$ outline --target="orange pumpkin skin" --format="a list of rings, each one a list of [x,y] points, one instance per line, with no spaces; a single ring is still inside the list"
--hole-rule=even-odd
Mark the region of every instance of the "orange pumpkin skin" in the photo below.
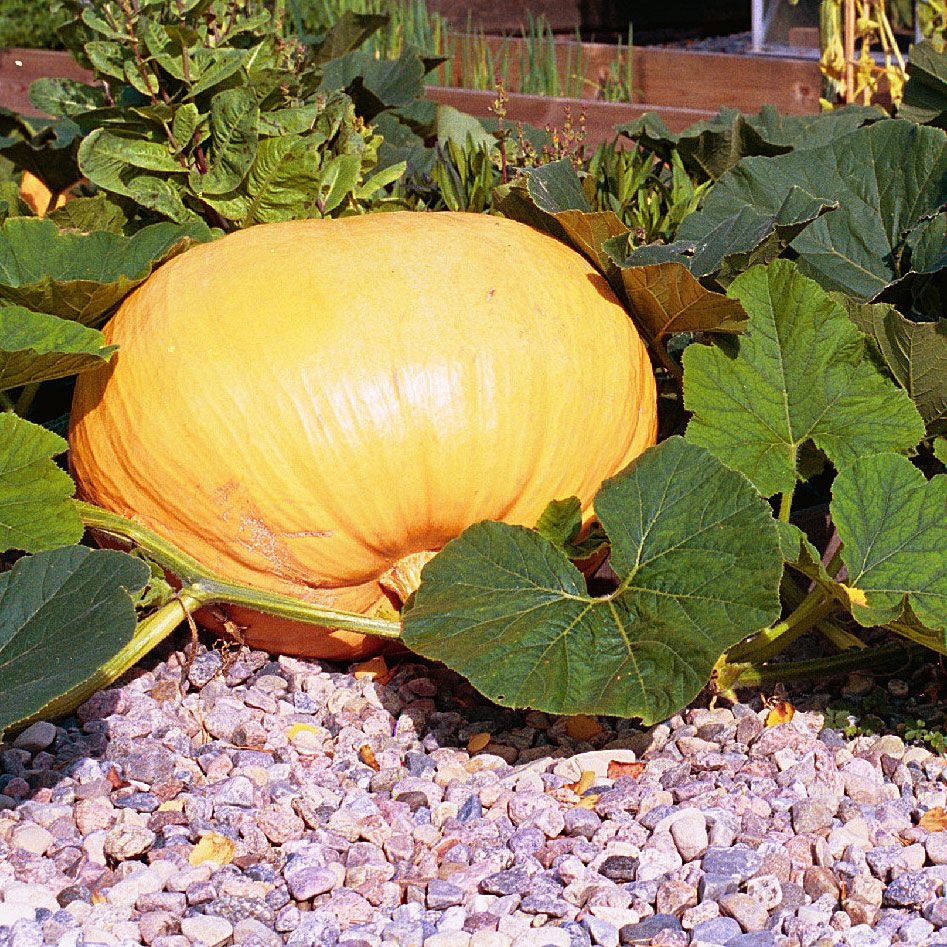
[[[393,571],[415,572],[424,559],[473,523],[489,518],[532,527],[549,500],[575,495],[587,511],[602,480],[622,469],[656,439],[656,391],[651,365],[642,340],[604,280],[578,253],[522,224],[494,216],[448,213],[384,213],[258,226],[197,247],[169,262],[125,300],[104,333],[120,349],[107,367],[79,376],[72,412],[71,465],[82,497],[148,526],[224,578],[340,609],[370,615],[387,606]],[[379,640],[240,610],[232,612],[249,644],[275,652],[340,659],[367,656],[383,647]]]
[[[69,198],[66,193],[60,193],[56,198],[54,208],[49,206],[53,195],[47,186],[40,179],[30,172],[24,172],[22,176],[19,191],[20,198],[28,205],[36,216],[43,217],[51,210],[62,208]]]

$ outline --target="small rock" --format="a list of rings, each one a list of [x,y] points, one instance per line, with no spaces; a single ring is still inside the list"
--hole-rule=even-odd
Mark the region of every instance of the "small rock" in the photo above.
[[[46,829],[34,823],[25,823],[14,829],[10,836],[10,843],[16,848],[40,856],[44,855],[54,840],[54,836]]]
[[[635,881],[639,864],[639,859],[633,856],[619,855],[611,855],[606,857],[599,868],[599,873],[610,880],[620,883]]]
[[[146,828],[139,826],[123,824],[115,827],[105,835],[104,849],[107,854],[120,861],[137,857],[150,849],[157,838],[156,833]]]
[[[680,921],[673,916],[662,914],[656,914],[637,923],[624,926],[619,930],[620,944],[639,945],[650,945],[664,931],[683,931]]]
[[[464,901],[465,893],[462,888],[449,882],[435,879],[428,883],[426,902],[429,909],[436,910],[444,910],[452,906],[459,905]]]
[[[719,903],[721,913],[734,919],[739,924],[743,931],[756,931],[761,930],[765,927],[769,914],[765,907],[748,894],[736,893],[724,896]]]
[[[938,831],[930,834],[925,841],[925,847],[928,858],[933,865],[942,865],[947,864],[947,831]]]
[[[706,821],[702,813],[694,809],[686,809],[670,824],[670,832],[676,847],[684,862],[688,862],[700,857],[706,852],[709,842]]]
[[[753,876],[763,864],[763,856],[746,845],[739,844],[729,848],[712,847],[708,849],[703,858],[701,867],[705,873],[735,877],[740,881],[744,881]]]
[[[803,878],[803,889],[814,901],[827,894],[837,899],[840,888],[834,873],[829,868],[814,866],[805,870]]]
[[[896,907],[920,907],[926,903],[935,899],[941,894],[944,883],[942,879],[926,870],[908,871],[895,878],[885,889],[882,902],[885,906]]]
[[[816,834],[828,831],[832,826],[833,813],[827,807],[820,803],[809,799],[805,799],[793,804],[791,808],[791,815],[793,828],[796,834]]]
[[[731,918],[722,916],[704,922],[695,927],[691,933],[694,941],[712,944],[726,944],[741,933],[741,928],[738,922]]]
[[[293,868],[291,863],[284,871],[287,886],[293,898],[300,902],[331,891],[339,885],[338,875],[332,870],[323,866],[303,865]]]
[[[55,741],[57,730],[55,725],[46,721],[38,721],[25,729],[17,736],[13,742],[14,747],[25,750],[30,753],[36,753],[47,749]]]
[[[197,914],[181,919],[181,932],[193,942],[208,947],[221,947],[233,936],[234,928],[230,921],[218,916],[210,915]]]
[[[602,947],[619,947],[619,929],[606,920],[588,914],[582,921],[592,941]]]

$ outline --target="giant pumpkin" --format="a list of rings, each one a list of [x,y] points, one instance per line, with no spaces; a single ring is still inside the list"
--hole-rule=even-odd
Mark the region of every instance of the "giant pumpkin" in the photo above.
[[[229,580],[347,611],[376,615],[409,593],[425,560],[468,526],[485,518],[532,526],[550,499],[576,495],[587,511],[599,486],[656,440],[656,393],[648,355],[630,320],[602,277],[577,252],[519,223],[497,217],[454,213],[382,213],[336,220],[315,220],[258,226],[191,249],[164,266],[127,298],[105,329],[107,341],[120,347],[109,366],[79,377],[72,414],[71,463],[81,497],[142,523]],[[330,658],[363,657],[380,649],[379,640],[234,608],[230,610],[249,644],[271,651]]]

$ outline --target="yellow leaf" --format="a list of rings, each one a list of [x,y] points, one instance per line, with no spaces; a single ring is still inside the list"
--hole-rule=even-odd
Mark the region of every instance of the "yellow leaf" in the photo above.
[[[766,726],[771,727],[791,721],[795,713],[795,709],[793,705],[787,701],[777,700],[771,706],[766,721]]]
[[[936,807],[929,810],[921,816],[918,826],[930,832],[947,831],[947,810],[941,807]]]
[[[596,779],[596,773],[592,770],[584,770],[581,774],[580,778],[577,782],[570,785],[569,788],[578,795],[583,795],[594,783]]]
[[[589,794],[591,795],[584,796],[574,808],[580,808],[593,809],[599,798],[599,794]]]
[[[595,718],[588,715],[583,714],[570,717],[566,723],[566,732],[572,739],[589,741],[603,732],[603,729]]]
[[[172,799],[160,803],[157,811],[183,811],[184,805],[184,801],[181,799]]]
[[[867,607],[867,597],[865,591],[858,588],[841,584],[841,588],[845,591],[849,598],[851,603],[863,607]]]
[[[189,862],[193,867],[206,862],[215,862],[220,865],[230,864],[234,856],[236,847],[234,841],[217,833],[211,832],[202,836],[199,841],[190,852]]]
[[[491,738],[489,733],[482,732],[472,735],[468,741],[467,750],[470,753],[476,753],[486,748],[489,743]]]
[[[366,744],[359,749],[359,757],[363,763],[364,763],[372,769],[378,771],[380,767],[377,761],[374,753],[370,745]]]
[[[106,903],[107,899],[105,895],[98,891],[94,891],[91,898],[91,904],[96,905]]]
[[[353,674],[356,679],[368,678],[370,680],[377,680],[384,677],[389,673],[389,669],[383,657],[377,656],[366,661],[354,664],[353,667]]]

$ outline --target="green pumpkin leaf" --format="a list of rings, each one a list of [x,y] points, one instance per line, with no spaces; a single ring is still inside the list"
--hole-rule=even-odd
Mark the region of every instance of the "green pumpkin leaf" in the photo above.
[[[935,457],[947,468],[947,438],[943,437],[938,437],[934,439],[933,448],[933,452]]]
[[[840,294],[834,297],[844,305],[860,330],[872,340],[893,377],[909,394],[931,433],[947,429],[947,318],[933,322],[915,322],[904,317],[893,306],[886,304],[860,304]]]
[[[10,571],[0,574],[0,691],[5,696],[0,709],[0,732],[42,711],[50,702],[83,683],[132,639],[136,625],[136,612],[129,593],[137,593],[147,582],[149,571],[145,562],[114,550],[94,550],[81,546],[70,546],[19,559]]]
[[[165,223],[145,227],[130,237],[100,231],[88,234],[61,232],[53,221],[33,218],[10,218],[0,226],[0,301],[91,325],[102,323],[119,302],[136,286],[142,282],[162,263],[197,243],[211,239],[211,232],[204,222],[195,222],[187,226]]]
[[[664,719],[690,702],[708,679],[715,662],[726,649],[775,620],[779,614],[778,588],[782,570],[778,534],[769,509],[749,483],[703,450],[675,436],[645,453],[620,474],[604,483],[595,501],[596,513],[611,541],[612,565],[620,580],[619,590],[604,598],[590,597],[581,574],[554,545],[534,531],[493,521],[476,524],[450,543],[423,569],[421,586],[404,614],[404,641],[409,647],[464,674],[479,691],[500,704],[564,714],[601,713],[641,717],[648,725]]]
[[[68,446],[64,438],[11,413],[1,413],[0,418],[0,552],[12,549],[35,552],[78,542],[83,535],[83,525],[71,502],[75,487],[69,475],[55,464],[52,458],[64,452]]]
[[[902,101],[898,111],[898,117],[923,124],[931,124],[943,129],[947,128],[947,50],[939,52],[929,40],[912,46],[909,51],[907,66],[908,80],[904,88]]]
[[[749,317],[748,334],[709,346],[692,344],[684,352],[684,404],[694,414],[687,428],[687,440],[706,447],[727,464],[747,475],[764,496],[792,491],[799,477],[800,449],[810,440],[838,467],[851,463],[860,454],[885,450],[909,450],[924,437],[924,424],[906,393],[884,376],[868,356],[866,341],[841,306],[814,281],[803,276],[790,261],[778,260],[766,267],[755,267],[735,280],[727,294],[741,302]]]
[[[938,212],[947,200],[947,137],[943,131],[898,120],[884,120],[858,130],[821,146],[770,158],[746,158],[720,178],[706,194],[702,209],[684,220],[678,233],[678,241],[705,242],[745,209],[762,217],[777,215],[795,187],[825,204],[838,204],[838,208],[811,222],[789,244],[798,258],[799,270],[830,290],[839,290],[862,301],[870,300],[909,272],[901,265],[905,235],[922,220]]]
[[[52,315],[31,311],[22,307],[0,305],[0,391],[38,382],[65,377],[102,364],[109,359],[116,346],[105,346],[102,334],[97,330]]]
[[[840,471],[833,484],[831,510],[842,544],[842,559],[848,571],[847,589],[855,619],[865,627],[899,619],[907,607],[925,627],[941,633],[941,640],[947,639],[947,475],[938,475],[929,480],[907,458],[894,454],[878,454],[860,458]]]
[[[571,560],[587,558],[607,545],[608,538],[597,524],[592,524],[584,538],[579,540],[583,525],[581,506],[578,499],[573,496],[563,500],[554,500],[549,503],[535,525],[536,532],[552,544]]]
[[[713,118],[695,123],[678,134],[671,133],[655,113],[647,113],[634,121],[618,128],[617,132],[634,140],[641,146],[669,158],[672,151],[678,151],[687,169],[700,176],[716,179],[736,165],[742,158],[752,156],[776,156],[792,150],[813,148],[847,134],[866,123],[884,118],[886,114],[874,107],[850,106],[812,115],[786,115],[771,106],[764,106],[757,115],[747,115],[726,106]]]

